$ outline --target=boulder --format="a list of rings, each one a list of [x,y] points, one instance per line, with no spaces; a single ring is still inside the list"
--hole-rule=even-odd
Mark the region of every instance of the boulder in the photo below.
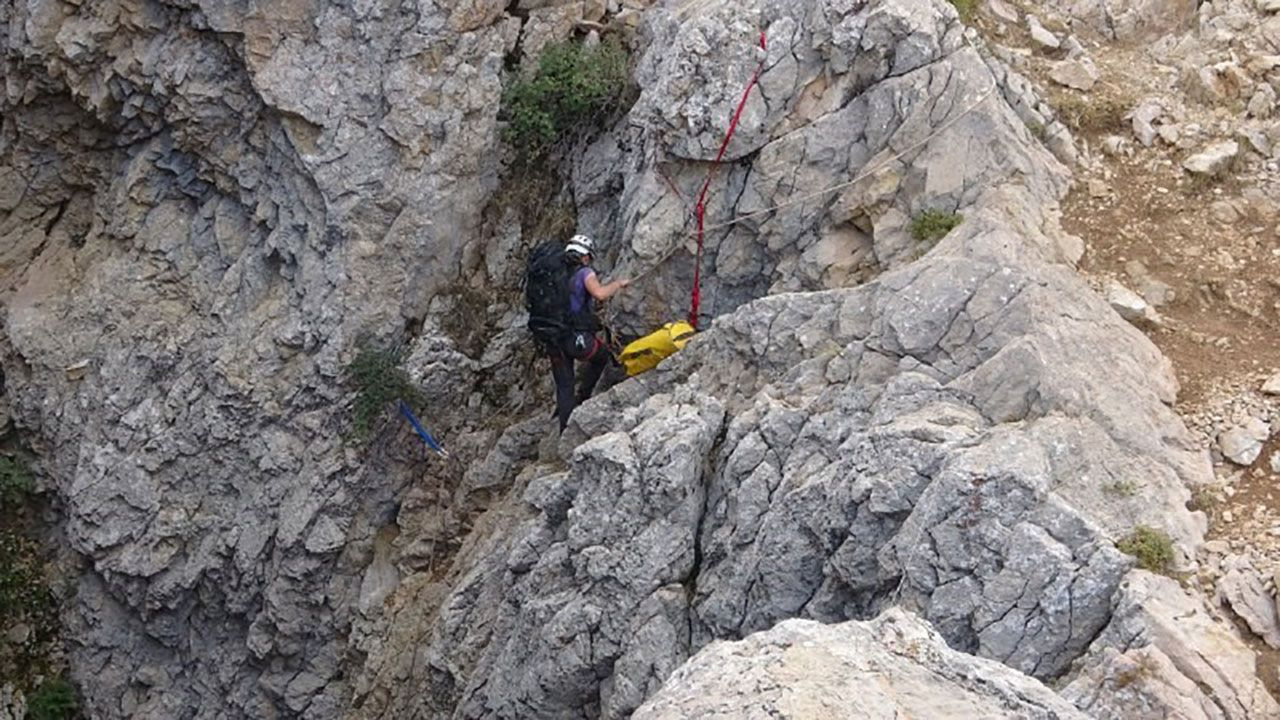
[[[1161,320],[1158,314],[1142,296],[1117,282],[1112,281],[1107,284],[1105,292],[1108,303],[1122,317],[1130,322],[1144,324],[1159,324]]]
[[[1085,720],[1086,716],[1045,686],[1002,665],[952,650],[922,619],[894,607],[873,620],[829,625],[803,620],[789,620],[735,642],[713,642],[679,668],[656,695],[637,710],[633,720],[680,720],[687,718],[762,720],[769,718],[812,718],[889,720],[906,716],[946,720],[981,718]]]
[[[1091,90],[1099,77],[1099,73],[1090,61],[1084,60],[1073,60],[1056,61],[1050,68],[1049,75],[1052,80],[1061,85],[1085,92]]]
[[[1222,433],[1218,439],[1218,446],[1224,457],[1237,465],[1248,466],[1253,464],[1262,452],[1263,446],[1270,434],[1270,427],[1264,422],[1257,418],[1251,418],[1244,423],[1230,428]]]
[[[1217,592],[1219,600],[1246,623],[1250,630],[1272,648],[1280,649],[1280,619],[1277,615],[1276,602],[1266,588],[1264,578],[1246,557],[1229,556],[1221,563],[1224,574],[1217,582]]]
[[[1228,140],[1213,144],[1202,151],[1186,159],[1183,163],[1183,168],[1191,174],[1211,177],[1221,175],[1232,167],[1239,152],[1239,145],[1234,141]]]
[[[1051,51],[1061,48],[1061,42],[1057,36],[1043,26],[1035,15],[1027,15],[1027,25],[1033,41],[1042,49]]]
[[[1211,617],[1200,600],[1185,595],[1175,580],[1137,570],[1121,586],[1114,615],[1080,663],[1081,673],[1060,691],[1088,716],[1097,718],[1180,717],[1196,720],[1252,720],[1280,716],[1280,708],[1257,675],[1257,662],[1253,653],[1227,626]]]

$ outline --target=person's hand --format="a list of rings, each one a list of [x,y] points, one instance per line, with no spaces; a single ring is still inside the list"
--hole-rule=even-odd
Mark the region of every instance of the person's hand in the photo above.
[[[628,279],[621,279],[617,282],[619,282],[619,288],[624,289],[628,287],[632,282]]]

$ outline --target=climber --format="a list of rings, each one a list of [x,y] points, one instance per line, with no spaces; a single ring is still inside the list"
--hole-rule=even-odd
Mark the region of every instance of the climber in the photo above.
[[[544,245],[534,251],[530,258],[526,278],[526,304],[529,311],[529,328],[550,359],[556,388],[556,415],[562,433],[575,406],[589,398],[610,359],[610,353],[596,334],[600,327],[595,315],[595,303],[606,301],[631,283],[625,278],[602,284],[592,266],[594,241],[585,235],[574,235],[562,250],[557,245]],[[574,360],[588,362],[576,399],[574,393]]]

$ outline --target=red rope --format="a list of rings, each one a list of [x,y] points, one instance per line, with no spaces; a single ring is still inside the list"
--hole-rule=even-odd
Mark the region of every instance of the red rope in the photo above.
[[[696,254],[694,283],[692,288],[689,324],[697,330],[700,304],[701,265],[703,256],[704,236],[705,200],[714,172],[720,165],[729,143],[736,130],[751,91],[758,81],[768,55],[762,58],[745,89],[741,99],[733,115],[728,129],[702,187],[694,210],[696,223],[697,250]],[[766,36],[763,30],[760,34],[760,48],[767,52]]]

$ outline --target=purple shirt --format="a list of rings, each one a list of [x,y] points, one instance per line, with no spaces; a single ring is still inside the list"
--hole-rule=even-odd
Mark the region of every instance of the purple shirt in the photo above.
[[[593,312],[593,299],[588,292],[585,286],[585,282],[588,276],[594,273],[592,268],[585,266],[575,272],[570,281],[570,292],[569,305],[571,314],[576,315],[585,312]]]

